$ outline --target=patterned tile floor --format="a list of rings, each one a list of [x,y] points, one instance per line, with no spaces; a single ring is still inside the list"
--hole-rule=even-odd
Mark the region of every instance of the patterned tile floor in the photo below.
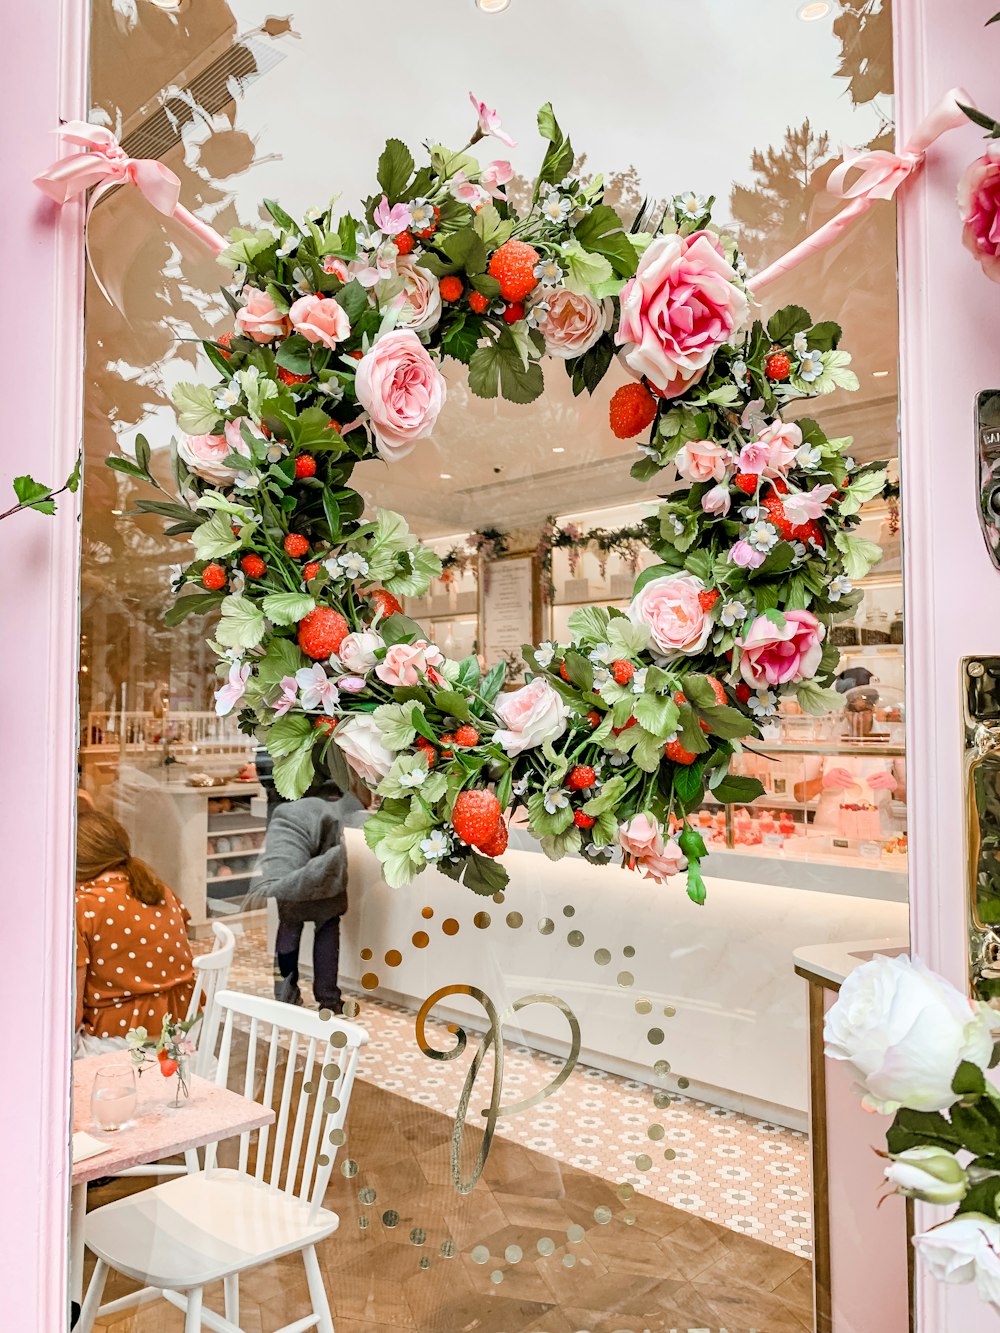
[[[496,1122],[497,1136],[695,1215],[802,1257],[811,1257],[811,1233],[808,1140],[804,1134],[641,1083],[580,1064],[552,1099]],[[358,1017],[371,1034],[358,1076],[402,1099],[397,1105],[413,1103],[454,1116],[476,1045],[473,1039],[460,1059],[430,1063],[415,1044],[414,1013],[364,994]],[[272,994],[272,973],[264,928],[248,927],[239,939],[229,985],[251,993]],[[504,1090],[529,1093],[552,1079],[564,1062],[523,1046],[505,1044]],[[480,1108],[492,1074],[492,1056],[487,1055],[479,1072],[466,1120],[482,1127]],[[427,1023],[427,1040],[437,1050],[451,1050],[455,1040],[444,1024]]]

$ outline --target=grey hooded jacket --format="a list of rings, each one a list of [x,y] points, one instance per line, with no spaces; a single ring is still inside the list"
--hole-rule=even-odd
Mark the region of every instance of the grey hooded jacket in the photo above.
[[[347,794],[335,801],[314,797],[306,797],[276,805],[270,813],[263,853],[258,863],[260,879],[253,893],[254,898],[273,897],[277,902],[281,919],[290,923],[311,921],[319,925],[346,912],[348,871],[346,848],[343,841],[343,819],[363,807],[354,796]]]

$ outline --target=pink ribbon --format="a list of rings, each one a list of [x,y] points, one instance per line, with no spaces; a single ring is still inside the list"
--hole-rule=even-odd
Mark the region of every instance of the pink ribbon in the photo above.
[[[69,121],[57,131],[66,141],[90,151],[69,154],[58,159],[33,179],[33,183],[59,206],[93,189],[87,210],[87,221],[100,198],[118,185],[133,183],[160,214],[175,217],[216,254],[226,246],[226,240],[210,226],[193,215],[179,203],[180,181],[176,174],[158,160],[130,158],[110,130],[81,121]],[[98,285],[106,298],[111,300],[94,268],[88,245],[88,259]]]
[[[851,200],[842,210],[816,231],[749,281],[748,285],[754,293],[839,239],[848,226],[879,200],[891,199],[900,185],[918,170],[930,145],[945,132],[969,122],[958,105],[975,106],[970,96],[961,89],[951,89],[920,124],[902,151],[894,153],[879,150],[862,152],[845,147],[842,162],[831,175],[828,186],[829,191]],[[846,183],[847,175],[855,171],[860,173],[849,187]]]

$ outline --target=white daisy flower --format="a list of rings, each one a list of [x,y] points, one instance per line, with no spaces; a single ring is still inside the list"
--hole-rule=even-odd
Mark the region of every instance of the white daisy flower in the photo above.
[[[647,668],[641,668],[634,673],[631,684],[632,693],[639,694],[644,693],[645,689],[647,673]]]
[[[612,651],[609,645],[605,644],[599,644],[592,649],[588,655],[590,661],[595,665],[601,666],[605,665],[612,660]]]
[[[362,577],[369,571],[369,564],[362,554],[358,552],[345,552],[336,558],[347,577],[354,579]]]
[[[332,581],[341,581],[345,576],[345,571],[339,563],[337,557],[332,557],[322,562],[323,566]]]
[[[797,356],[801,357],[805,355],[808,349],[807,336],[804,332],[797,332],[793,339],[793,349]]]
[[[546,194],[541,203],[541,211],[543,218],[555,225],[561,225],[567,218],[573,205],[570,199],[559,194],[557,190],[551,188]]]
[[[694,221],[703,216],[707,210],[707,200],[694,192],[685,192],[674,197],[673,203],[676,211],[681,217]]]
[[[853,591],[853,585],[849,578],[842,574],[835,577],[831,582],[828,588],[828,595],[831,601],[839,601],[842,597],[847,595]]]
[[[441,829],[433,829],[429,836],[420,842],[420,849],[427,861],[439,860],[450,852],[451,844],[447,834]]]
[[[273,464],[278,462],[287,455],[288,451],[287,447],[279,441],[273,439],[269,441],[265,454],[266,461]]]
[[[234,482],[235,488],[239,490],[255,490],[260,486],[262,478],[260,473],[254,470],[242,471],[237,473]]]
[[[534,276],[544,285],[557,285],[563,278],[563,269],[555,258],[542,261],[536,265],[533,271]]]
[[[425,198],[421,198],[414,201],[409,205],[411,218],[411,228],[414,233],[418,233],[435,224],[434,206]]]
[[[428,776],[428,770],[421,765],[409,772],[400,774],[398,779],[400,787],[409,788],[417,788],[422,786]]]
[[[554,814],[568,806],[569,802],[569,793],[563,789],[549,789],[544,796],[544,807],[547,813]]]
[[[821,452],[818,446],[804,444],[796,451],[795,460],[798,466],[808,471],[816,469],[821,461]]]
[[[758,717],[770,716],[776,712],[777,698],[776,694],[770,690],[761,690],[750,696],[748,703],[750,710]]]
[[[221,411],[225,411],[237,405],[241,396],[239,386],[234,379],[224,386],[220,386],[214,396],[214,404]]]
[[[778,534],[775,528],[765,521],[757,521],[751,525],[746,536],[746,541],[755,551],[767,553],[778,541]]]
[[[797,375],[808,384],[816,380],[823,374],[824,366],[821,352],[807,349],[800,357]]]
[[[536,647],[535,652],[535,657],[538,664],[542,669],[548,669],[552,662],[557,649],[557,645],[550,641],[545,641]]]

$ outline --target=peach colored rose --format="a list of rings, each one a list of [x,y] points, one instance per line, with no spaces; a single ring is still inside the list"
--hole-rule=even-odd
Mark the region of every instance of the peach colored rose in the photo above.
[[[675,235],[657,237],[646,247],[635,276],[624,286],[621,297],[621,316],[615,342],[625,347],[624,360],[637,377],[645,376],[667,399],[681,395],[701,378],[718,347],[725,343],[749,316],[749,304],[736,273],[725,257],[718,239],[707,231],[698,231],[687,237]]]
[[[642,813],[636,815],[627,823],[619,827],[619,843],[625,855],[626,862],[634,868],[634,864],[638,859],[652,854],[663,847],[663,831],[657,820],[648,814]]]
[[[348,634],[342,642],[337,655],[343,667],[349,672],[362,675],[376,665],[375,652],[384,646],[384,641],[379,633],[370,630]]]
[[[1000,282],[1000,143],[990,142],[985,154],[970,164],[959,183],[958,202],[963,221],[962,241],[965,246],[978,260],[988,278],[995,282]]]
[[[783,475],[792,464],[803,442],[802,432],[797,424],[776,420],[758,435],[758,443],[767,449],[766,471],[772,475]]]
[[[388,461],[395,461],[409,454],[417,441],[431,434],[446,397],[446,383],[437,366],[412,330],[396,329],[379,338],[358,364],[355,384],[358,400],[368,412],[379,453]]]
[[[505,727],[496,731],[494,739],[510,757],[525,750],[556,739],[565,732],[569,710],[562,698],[546,679],[538,677],[525,686],[500,696],[494,708]]]
[[[411,257],[401,257],[397,264],[398,275],[403,279],[405,302],[397,322],[398,328],[408,328],[417,333],[435,327],[441,318],[442,308],[438,278],[427,269],[415,263]]]
[[[674,462],[678,472],[682,477],[693,482],[723,481],[726,475],[727,467],[732,461],[732,456],[728,450],[710,440],[696,440],[685,443],[675,456]]]
[[[575,293],[565,288],[558,288],[550,293],[546,292],[543,298],[546,309],[540,313],[537,326],[545,340],[545,349],[548,355],[563,359],[577,358],[591,348],[611,325],[613,317],[613,304],[610,300],[598,301],[586,293]]]
[[[188,468],[191,473],[217,485],[231,484],[236,474],[232,468],[224,464],[223,460],[234,452],[249,458],[250,451],[241,434],[239,421],[226,422],[224,435],[182,436],[177,445],[178,455]]]
[[[784,613],[786,623],[781,628],[763,615],[756,617],[745,637],[736,641],[741,650],[739,668],[744,681],[756,688],[792,683],[815,676],[820,664],[825,628],[811,611],[791,610]]]
[[[651,580],[637,593],[627,611],[629,619],[635,624],[649,626],[654,650],[668,658],[699,653],[704,649],[712,629],[712,621],[699,601],[699,594],[706,590],[706,585],[696,576],[689,574],[671,574]]]
[[[647,878],[660,883],[681,872],[686,863],[686,859],[675,839],[666,839],[660,851],[654,851],[640,859],[637,868],[643,872]]]
[[[319,343],[332,350],[349,336],[351,329],[350,322],[345,310],[335,299],[310,294],[301,297],[292,304],[289,313],[290,320],[296,331],[312,343]]]
[[[418,640],[412,644],[396,644],[387,649],[384,659],[375,666],[375,673],[383,681],[392,687],[408,687],[418,684],[421,676],[427,675],[431,668],[440,664],[443,659],[440,649],[424,640]]]
[[[235,322],[240,333],[258,343],[265,343],[285,336],[289,330],[289,320],[276,306],[269,295],[253,287],[244,287],[243,294],[245,303],[243,308],[235,314]]]

